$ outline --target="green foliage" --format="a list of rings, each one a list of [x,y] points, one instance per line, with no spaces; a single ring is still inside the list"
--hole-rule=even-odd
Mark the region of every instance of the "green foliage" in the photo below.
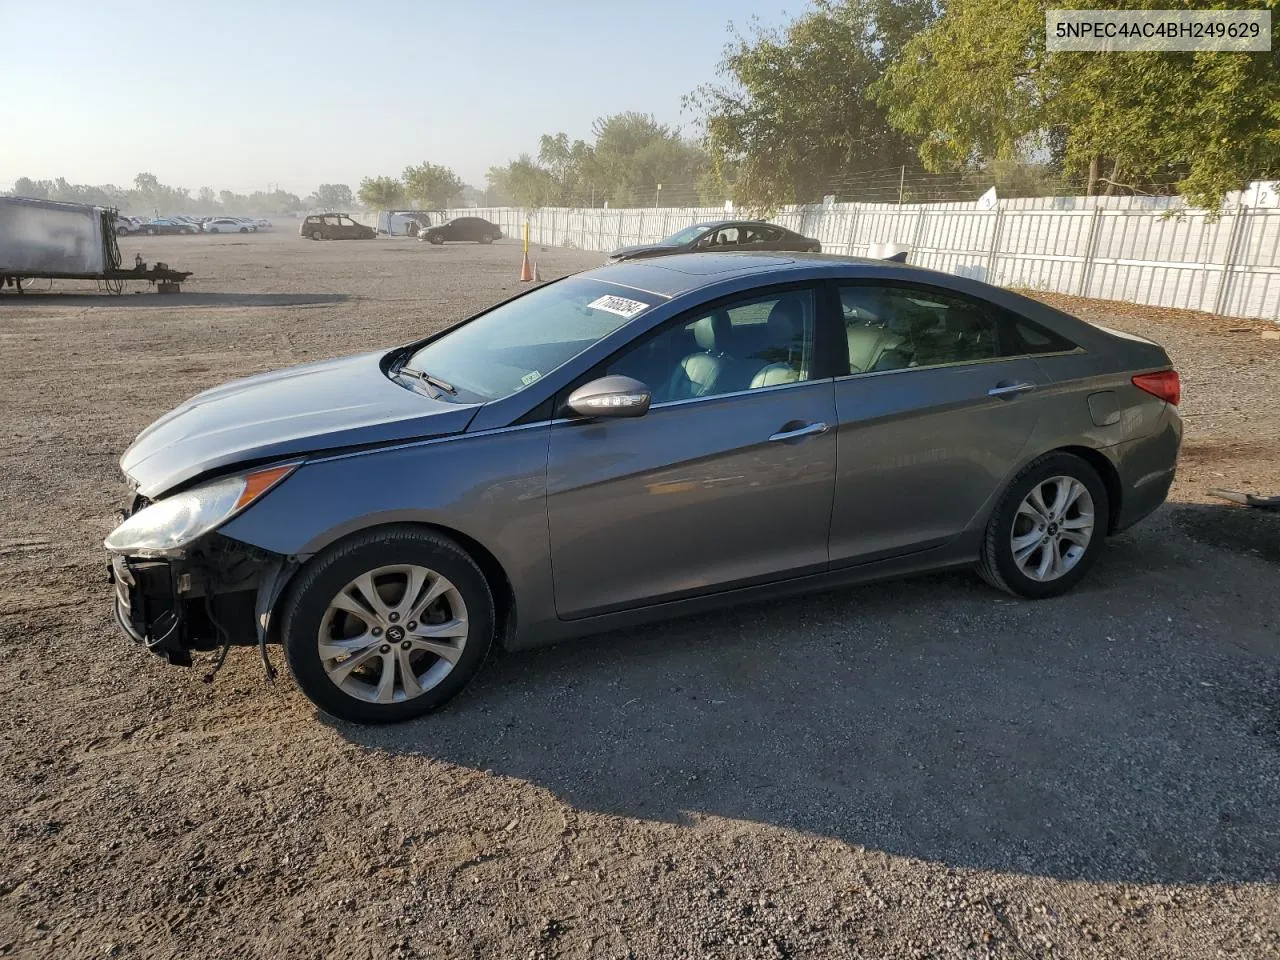
[[[135,177],[133,189],[108,184],[99,186],[72,184],[62,178],[51,180],[35,180],[24,177],[15,182],[12,195],[67,202],[83,203],[116,208],[122,212],[146,216],[177,214],[207,214],[288,213],[302,209],[302,202],[296,195],[280,190],[265,192],[259,191],[246,195],[224,190],[216,195],[210,187],[202,187],[194,198],[186,188],[166,186],[152,173],[140,173]]]
[[[307,200],[308,207],[319,208],[329,211],[344,212],[355,206],[355,199],[350,187],[345,184],[337,184],[321,183]]]
[[[358,199],[363,206],[374,209],[388,210],[403,206],[406,195],[404,185],[401,181],[392,177],[380,176],[374,178],[366,177],[362,179],[357,192]]]
[[[708,164],[704,150],[683,138],[678,130],[658,123],[651,116],[637,113],[622,113],[599,119],[593,124],[594,143],[572,140],[564,133],[541,136],[537,160],[526,154],[504,166],[489,168],[485,201],[492,204],[513,203],[524,207],[601,205],[606,202],[614,206],[652,205],[660,200],[665,204],[695,204],[703,199],[701,190]],[[656,186],[661,183],[663,188],[660,195]]]
[[[462,195],[464,184],[454,171],[444,166],[424,161],[421,165],[406,167],[402,174],[405,197],[427,208],[446,208],[454,205]]]
[[[702,86],[687,99],[687,105],[701,114],[715,175],[741,204],[764,206],[818,200],[848,175],[907,162],[914,154],[916,141],[891,127],[885,108],[870,97],[874,84],[911,35],[938,15],[933,0],[824,0],[783,30],[754,29],[750,36],[737,35],[726,49],[718,70],[723,82]]]
[[[910,41],[875,90],[897,128],[918,141],[920,158],[930,170],[940,170],[1025,155],[1030,139],[1047,135],[1055,142],[1054,154],[1068,172],[1087,177],[1089,192],[1122,187],[1151,192],[1174,179],[1191,203],[1217,211],[1228,191],[1242,188],[1249,180],[1280,170],[1280,18],[1274,18],[1271,53],[1045,53],[1045,3],[1040,0],[951,0],[942,19]],[[1167,0],[1136,0],[1125,8],[1167,9]],[[1213,9],[1222,5],[1205,0],[1187,0],[1185,8]],[[1072,7],[1103,8],[1114,5],[1104,0],[1083,0]]]

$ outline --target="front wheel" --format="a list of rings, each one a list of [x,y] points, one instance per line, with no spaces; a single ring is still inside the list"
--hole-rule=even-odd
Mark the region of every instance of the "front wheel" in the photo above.
[[[116,231],[117,236],[126,236],[129,232],[127,228],[123,227],[117,227],[115,233]]]
[[[318,230],[314,230],[311,234],[311,238],[315,241],[319,241],[324,239],[323,231]]]
[[[291,592],[284,611],[283,636],[289,668],[300,688],[323,712],[356,723],[396,722],[417,717],[439,707],[458,693],[481,667],[494,641],[494,604],[488,583],[474,560],[453,541],[423,528],[401,526],[378,529],[338,544],[312,562]]]
[[[216,234],[220,232],[218,227],[213,227],[209,228],[207,232],[212,234]]]
[[[485,233],[480,236],[479,242],[486,245],[492,243],[493,239],[492,235],[488,233]]]
[[[437,235],[429,235],[427,239],[431,244],[438,245],[442,245],[444,242],[444,237]]]
[[[1109,504],[1106,488],[1096,470],[1081,458],[1066,452],[1052,452],[1030,463],[1010,483],[989,519],[978,572],[993,586],[1022,597],[1040,599],[1064,594],[1083,578],[1096,559],[1108,530]]]

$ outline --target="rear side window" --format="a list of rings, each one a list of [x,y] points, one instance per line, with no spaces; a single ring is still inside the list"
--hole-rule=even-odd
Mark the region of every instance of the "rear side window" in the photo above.
[[[989,361],[1002,358],[1069,350],[1075,345],[1052,333],[993,305],[917,286],[860,284],[841,286],[840,295],[851,374]]]

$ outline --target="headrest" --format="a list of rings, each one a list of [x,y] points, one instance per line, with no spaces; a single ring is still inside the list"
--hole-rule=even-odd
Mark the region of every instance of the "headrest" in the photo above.
[[[797,341],[803,339],[803,310],[800,298],[795,295],[788,295],[777,301],[771,309],[767,321],[768,334],[772,342],[787,341]]]
[[[693,330],[696,342],[699,348],[709,352],[726,349],[730,335],[731,323],[727,312],[719,311],[711,315],[701,318],[693,324]]]

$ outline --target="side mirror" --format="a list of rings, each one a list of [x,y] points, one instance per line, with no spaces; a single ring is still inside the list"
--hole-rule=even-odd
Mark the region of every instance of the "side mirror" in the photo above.
[[[648,411],[651,401],[651,394],[648,386],[633,378],[621,375],[609,375],[592,381],[574,390],[567,399],[567,406],[573,413],[583,417],[594,417],[631,418],[642,416]]]

